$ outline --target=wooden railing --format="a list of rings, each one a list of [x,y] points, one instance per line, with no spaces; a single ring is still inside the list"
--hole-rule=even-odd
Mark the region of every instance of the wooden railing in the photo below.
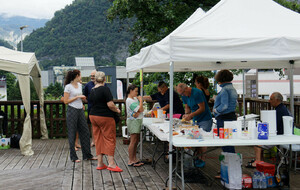
[[[50,138],[63,138],[67,137],[66,114],[66,105],[59,101],[45,101],[45,105],[44,107],[47,127]],[[11,134],[22,134],[25,112],[22,101],[0,101],[0,106],[3,111],[8,114],[8,132],[7,136],[11,136]],[[40,116],[39,118],[40,110],[38,109],[40,105],[38,101],[31,101],[31,110],[32,134],[33,138],[41,138],[40,127]],[[272,109],[268,101],[266,100],[246,98],[246,106],[247,114],[253,113],[259,115],[261,110],[268,110]],[[114,100],[114,102],[119,108],[122,112],[120,116],[121,122],[117,126],[117,135],[121,137],[122,130],[122,126],[126,125],[126,109],[124,100]],[[300,103],[295,103],[294,109],[295,111],[295,125],[300,127]],[[238,111],[239,115],[243,115],[243,100],[238,98]],[[154,101],[147,101],[150,105],[147,107],[152,107]],[[289,102],[283,102],[289,108]],[[212,106],[212,104],[209,105]],[[87,117],[87,111],[86,114]]]
[[[260,115],[260,110],[271,110],[273,109],[269,103],[269,101],[267,100],[261,99],[247,98],[245,99],[245,103],[246,107],[245,110],[247,110],[246,114],[250,114],[251,113],[255,114]],[[295,126],[300,127],[300,104],[299,102],[295,102],[294,105],[294,120]],[[238,111],[239,115],[243,115],[243,100],[244,99],[240,98],[238,100]],[[283,103],[290,111],[290,103],[288,102],[283,102]]]
[[[67,137],[66,112],[67,106],[60,101],[44,101],[44,106],[46,123],[48,130],[49,138],[63,138]],[[5,112],[8,116],[8,132],[7,136],[11,136],[13,134],[22,134],[23,127],[23,123],[25,118],[26,113],[22,101],[0,101],[0,106],[1,110]],[[36,109],[40,107],[39,101],[31,101],[31,110],[32,134],[32,138],[41,138],[40,127],[40,109]],[[122,126],[126,125],[126,109],[124,100],[114,100],[114,102],[119,109],[122,110],[120,117],[121,120],[117,126],[117,136],[121,136],[122,132]],[[148,101],[149,107],[153,105],[154,101]],[[87,110],[86,112],[85,112],[87,117]]]

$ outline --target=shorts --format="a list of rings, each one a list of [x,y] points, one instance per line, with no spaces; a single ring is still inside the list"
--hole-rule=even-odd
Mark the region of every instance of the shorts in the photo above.
[[[211,131],[212,126],[213,122],[211,118],[210,120],[197,122],[197,126],[198,125],[200,129],[201,127],[204,131],[209,132]]]
[[[142,131],[141,130],[143,119],[127,119],[127,129],[129,134],[138,134]]]

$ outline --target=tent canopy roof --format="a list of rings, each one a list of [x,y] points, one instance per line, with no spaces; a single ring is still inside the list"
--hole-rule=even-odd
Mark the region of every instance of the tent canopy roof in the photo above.
[[[34,77],[40,77],[40,70],[37,59],[36,58],[34,53],[24,52],[17,51],[6,48],[2,46],[0,46],[0,60],[1,66],[0,64],[0,69],[18,74],[25,75],[30,75]]]
[[[139,70],[143,67],[145,72],[169,71],[169,62],[174,61],[174,71],[192,71],[228,69],[265,68],[285,68],[290,67],[290,59],[295,61],[294,67],[300,67],[300,23],[300,14],[292,11],[282,6],[271,0],[221,0],[218,4],[191,24],[185,26],[178,32],[171,34],[168,41],[170,48],[166,49],[156,48],[155,43],[150,49],[144,57],[135,55],[134,62],[135,66],[132,65],[131,58],[127,58],[127,71]]]

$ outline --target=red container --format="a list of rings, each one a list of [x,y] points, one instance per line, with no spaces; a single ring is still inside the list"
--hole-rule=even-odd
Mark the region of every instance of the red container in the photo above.
[[[224,139],[224,128],[219,128],[219,137],[220,139]]]
[[[213,130],[213,135],[214,139],[220,138],[218,136],[218,130],[219,129],[215,128]]]
[[[242,188],[252,188],[252,177],[250,175],[246,174],[242,174]]]
[[[270,176],[274,176],[275,174],[275,165],[273,164],[267,163],[262,161],[262,162],[257,163],[256,165],[256,169],[261,172],[264,172],[264,174],[269,174]]]

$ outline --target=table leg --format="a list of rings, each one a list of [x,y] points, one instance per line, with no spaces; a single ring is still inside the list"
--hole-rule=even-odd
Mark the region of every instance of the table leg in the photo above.
[[[184,161],[183,156],[184,158],[184,148],[181,148],[181,174],[182,186],[182,190],[186,189],[185,188],[184,179],[184,168],[183,167]]]
[[[152,156],[152,167],[155,168],[156,161],[155,160],[155,155],[159,144],[158,143],[158,139],[156,138],[155,137],[156,141],[155,143],[156,143]]]

